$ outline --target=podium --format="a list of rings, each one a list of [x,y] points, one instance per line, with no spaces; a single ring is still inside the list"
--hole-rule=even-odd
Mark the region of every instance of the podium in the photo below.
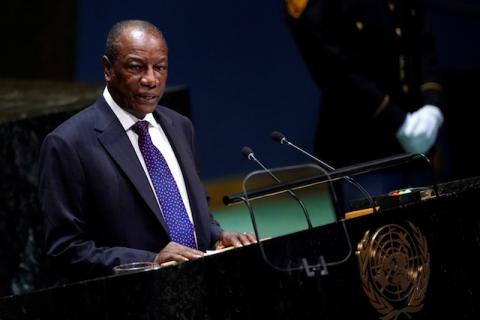
[[[346,245],[342,227],[344,222],[354,252],[343,262],[323,270],[301,270],[286,272],[279,271],[266,264],[257,244],[209,256],[179,265],[146,272],[99,278],[0,299],[0,319],[261,319],[440,319],[480,319],[480,261],[480,216],[476,214],[480,192],[480,177],[440,184],[438,196],[383,209],[378,212],[279,237],[262,242],[265,252],[273,264],[286,267],[299,266],[305,258],[312,265],[322,256],[327,262],[344,259]]]

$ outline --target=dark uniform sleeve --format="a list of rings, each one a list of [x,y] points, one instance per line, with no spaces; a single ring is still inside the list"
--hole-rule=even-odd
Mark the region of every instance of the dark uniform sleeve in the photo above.
[[[412,95],[412,86],[423,93],[424,103],[438,104],[441,87],[434,72],[433,43],[428,35],[421,30],[417,39],[412,40],[419,51],[406,54],[394,56],[395,39],[385,41],[382,32],[390,32],[385,28],[385,17],[378,17],[378,13],[370,0],[361,1],[321,0],[286,0],[286,19],[303,58],[316,83],[326,92],[334,92],[338,95],[351,95],[353,101],[362,106],[362,112],[373,121],[384,121],[384,127],[394,133],[401,126],[407,113],[420,108],[423,104],[405,108],[402,99],[397,97],[407,94]],[[410,74],[410,70],[416,67],[420,60],[423,75]],[[401,27],[395,27],[392,21],[392,38],[396,37],[395,33],[401,32]],[[421,82],[409,83],[412,76],[423,78]],[[378,29],[373,32],[364,30],[371,26]],[[381,70],[385,64],[394,67]],[[378,64],[375,63],[375,55],[379,55]],[[416,61],[410,61],[410,56],[415,56]],[[343,106],[348,109],[356,106]],[[384,78],[388,81],[378,81]],[[421,54],[421,59],[416,58]]]

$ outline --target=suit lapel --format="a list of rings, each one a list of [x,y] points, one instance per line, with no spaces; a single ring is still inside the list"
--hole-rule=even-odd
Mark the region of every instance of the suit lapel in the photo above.
[[[113,159],[130,180],[143,199],[158,218],[165,230],[168,230],[164,221],[163,216],[158,205],[157,201],[142,167],[127,135],[119,120],[118,120],[102,97],[97,105],[97,110],[99,115],[96,119],[96,129],[99,133],[98,138],[100,142]]]

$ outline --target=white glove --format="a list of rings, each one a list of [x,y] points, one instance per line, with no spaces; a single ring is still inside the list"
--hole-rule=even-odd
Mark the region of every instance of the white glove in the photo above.
[[[413,153],[426,153],[432,146],[435,142],[440,127],[443,123],[444,119],[442,112],[438,107],[431,105],[426,105],[416,111],[408,114],[404,122],[396,134],[398,140],[406,152]]]

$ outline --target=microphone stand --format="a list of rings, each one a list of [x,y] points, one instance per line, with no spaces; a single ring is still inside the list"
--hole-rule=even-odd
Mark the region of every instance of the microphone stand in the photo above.
[[[244,156],[249,160],[253,160],[255,162],[266,172],[278,183],[281,183],[280,179],[275,175],[274,175],[272,171],[267,168],[255,157],[252,149],[248,147],[243,147],[241,151]],[[306,220],[307,221],[308,229],[312,229],[312,225],[310,217],[306,208],[303,202],[297,196],[291,189],[285,191],[298,202],[301,207]]]
[[[336,169],[313,155],[307,152],[303,149],[292,143],[288,140],[286,138],[283,134],[277,131],[273,131],[271,135],[273,139],[281,144],[286,144],[292,147],[296,150],[300,152],[304,155],[312,159],[318,163],[323,167],[331,171],[337,170]],[[373,212],[377,212],[377,207],[373,199],[368,191],[359,183],[355,180],[349,176],[343,177],[350,183],[354,186],[368,199],[369,203],[373,210]],[[337,196],[334,190],[332,195],[337,203],[338,201]]]
[[[351,257],[353,250],[351,241],[346,227],[345,220],[340,221],[347,242],[348,250],[347,254],[342,258],[340,260],[327,262],[324,256],[320,255],[316,264],[310,264],[306,258],[302,258],[301,262],[298,266],[282,268],[272,263],[267,256],[261,240],[257,242],[263,259],[268,266],[277,271],[283,272],[304,271],[307,277],[313,277],[316,275],[316,271],[320,271],[320,276],[328,275],[328,267],[335,266],[345,263]],[[255,236],[260,239],[255,217],[252,207],[249,200],[246,186],[246,181],[255,174],[259,173],[259,171],[251,173],[244,178],[242,185],[244,191],[244,195],[236,197],[238,202],[243,202],[248,209],[251,218]]]

